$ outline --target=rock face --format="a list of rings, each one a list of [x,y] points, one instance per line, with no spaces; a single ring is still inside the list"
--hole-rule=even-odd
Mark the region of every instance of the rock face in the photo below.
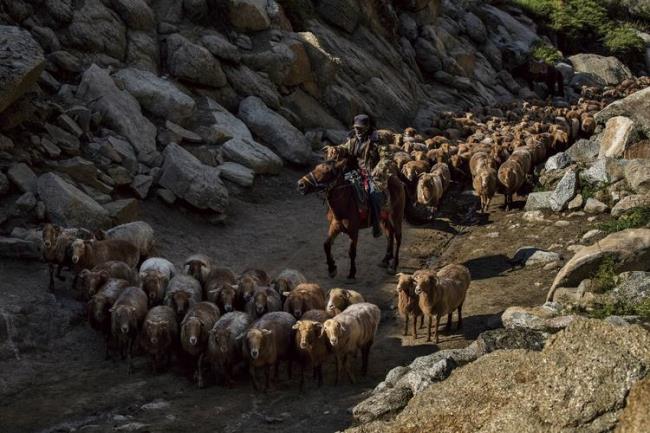
[[[289,161],[298,164],[306,164],[309,160],[311,156],[311,148],[309,144],[302,133],[283,117],[268,108],[260,98],[254,97],[248,97],[241,102],[238,115],[246,124],[254,134],[267,144],[271,146],[277,151],[280,156]]]
[[[615,259],[617,273],[628,270],[650,270],[650,229],[641,228],[637,229],[629,229],[614,233],[593,245],[581,249],[572,257],[558,273],[547,296],[547,300],[552,301],[556,288],[561,287],[576,287],[583,279],[591,277],[605,257],[611,256]]]
[[[267,5],[267,1],[263,0],[228,0],[230,21],[237,30],[244,32],[252,32],[264,30],[270,27],[271,22],[266,9]]]
[[[568,166],[571,162],[571,158],[566,152],[560,152],[547,159],[545,164],[545,168],[547,171],[559,169],[562,169]]]
[[[631,390],[627,398],[626,404],[615,432],[618,433],[643,433],[650,424],[650,411],[648,407],[648,402],[650,402],[650,376],[636,383]],[[650,16],[650,7],[647,12]]]
[[[139,70],[134,68],[128,68],[119,71],[113,76],[114,80],[122,85],[131,95],[135,97],[142,107],[144,109],[157,116],[177,123],[182,121],[192,115],[195,107],[195,103],[193,99],[184,93],[174,84],[171,81],[160,78],[151,72]]]
[[[101,113],[105,124],[128,139],[136,150],[138,159],[142,162],[152,164],[160,157],[156,149],[156,127],[142,115],[140,106],[135,98],[126,91],[119,90],[107,71],[95,65],[93,65],[84,72],[81,83],[77,92],[77,96],[91,105],[93,109]]]
[[[629,161],[625,166],[624,170],[625,180],[633,192],[640,194],[646,194],[650,193],[650,159],[637,159]]]
[[[600,321],[582,319],[570,324],[565,330],[551,337],[542,351],[504,350],[489,354],[468,365],[454,371],[448,379],[434,384],[412,399],[402,413],[390,422],[375,421],[346,431],[353,433],[393,433],[409,431],[433,431],[441,433],[461,432],[480,432],[520,433],[525,425],[525,432],[536,433],[555,431],[613,431],[629,390],[642,379],[650,363],[650,334],[638,326],[620,327]]]
[[[256,173],[261,174],[278,174],[283,165],[282,160],[268,148],[258,143],[251,139],[241,138],[234,138],[223,144],[222,151],[225,158],[243,165],[251,169]]]
[[[575,197],[577,188],[577,173],[573,170],[569,168],[556,187],[549,199],[551,209],[556,212],[563,210],[570,200],[571,200]]]
[[[601,85],[614,85],[619,84],[626,79],[632,78],[632,73],[624,64],[614,57],[605,57],[593,54],[579,54],[569,57],[576,73],[582,73],[587,74],[597,83]]]
[[[529,211],[547,209],[551,207],[550,199],[553,194],[553,191],[544,191],[540,192],[533,192],[528,195],[524,210]]]
[[[639,207],[650,206],[650,194],[641,194],[637,195],[633,195],[627,196],[623,198],[612,208],[611,213],[612,217],[618,217],[630,210]]]
[[[189,203],[199,209],[208,209],[218,213],[224,213],[228,203],[228,192],[220,178],[218,169],[204,165],[197,158],[181,147],[173,143],[167,146],[164,152],[165,159],[159,184],[171,191],[178,197],[182,198]]]
[[[41,46],[36,42],[29,32],[18,27],[8,26],[0,26],[0,68],[0,113],[33,86],[38,80],[45,64],[45,60]]]
[[[650,136],[650,87],[649,87],[632,94],[622,99],[613,102],[595,116],[596,121],[600,124],[604,124],[611,118],[617,116],[625,116],[634,121],[637,126],[646,136]]]
[[[92,230],[102,228],[106,228],[110,223],[110,219],[107,211],[95,201],[83,192],[74,186],[69,184],[60,177],[53,173],[47,173],[38,177],[38,194],[41,200],[45,203],[47,215],[51,222],[66,227],[83,227]]]
[[[179,34],[173,34],[167,40],[167,65],[171,74],[179,79],[198,84],[214,87],[221,87],[227,84],[226,76],[218,60],[205,48],[199,45],[194,44],[184,37]]]
[[[629,118],[622,116],[616,116],[611,118],[607,121],[605,130],[600,142],[599,158],[608,157],[614,157],[612,158],[622,157],[631,138],[634,128],[634,122]]]

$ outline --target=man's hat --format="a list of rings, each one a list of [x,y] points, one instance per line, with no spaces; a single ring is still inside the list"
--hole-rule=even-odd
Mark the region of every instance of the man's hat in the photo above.
[[[370,120],[367,114],[360,114],[354,117],[354,122],[353,127],[369,127],[370,123]]]

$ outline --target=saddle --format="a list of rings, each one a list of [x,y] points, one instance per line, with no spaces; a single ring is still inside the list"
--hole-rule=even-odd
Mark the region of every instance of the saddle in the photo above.
[[[353,170],[344,174],[344,179],[350,184],[351,184],[354,191],[354,195],[359,211],[360,219],[362,223],[369,222],[370,211],[369,206],[369,195],[366,190],[363,177],[358,170]],[[379,188],[383,193],[383,197],[380,206],[380,219],[388,221],[390,214],[390,203],[387,189],[383,190],[380,186]],[[369,182],[377,182],[373,179],[368,179]]]

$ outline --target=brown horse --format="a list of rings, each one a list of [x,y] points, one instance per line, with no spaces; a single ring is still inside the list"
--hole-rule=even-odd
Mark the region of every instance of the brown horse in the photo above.
[[[359,230],[370,227],[370,217],[362,218],[355,196],[354,187],[344,179],[344,174],[350,165],[347,158],[340,160],[329,160],[316,166],[312,171],[298,181],[298,190],[303,194],[321,191],[325,191],[328,208],[327,217],[329,224],[328,235],[324,245],[328,268],[329,276],[333,278],[337,272],[337,267],[331,253],[332,244],[339,233],[346,233],[350,239],[349,253],[350,265],[348,279],[354,279],[356,275],[356,266],[355,262]],[[399,262],[399,253],[402,237],[402,223],[404,215],[405,201],[405,188],[397,176],[393,175],[389,178],[388,187],[391,203],[390,213],[382,213],[381,224],[388,241],[386,254],[379,266],[388,268],[388,272],[395,273]]]

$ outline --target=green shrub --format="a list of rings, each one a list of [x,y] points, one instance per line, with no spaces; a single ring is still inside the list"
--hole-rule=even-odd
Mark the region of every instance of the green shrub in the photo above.
[[[574,38],[587,38],[589,33],[599,34],[604,25],[608,22],[607,11],[605,7],[595,0],[567,0],[562,2],[558,1],[554,2],[554,9],[551,15],[551,28],[557,31],[565,33]]]
[[[533,47],[532,54],[533,59],[544,62],[551,65],[555,64],[563,58],[562,54],[559,50],[552,46],[542,42],[540,42]]]
[[[590,317],[600,319],[604,319],[608,317],[614,315],[619,316],[623,316],[638,315],[637,310],[634,305],[626,302],[621,301],[617,301],[616,303],[610,304],[599,305],[598,307],[593,309],[589,314]]]
[[[650,226],[650,206],[643,207],[634,208],[627,213],[621,216],[617,219],[613,219],[609,221],[602,223],[599,228],[607,233],[612,233],[631,228],[638,228]]]
[[[622,56],[633,55],[642,53],[645,48],[645,42],[639,37],[634,29],[629,25],[622,25],[624,26],[610,28],[605,34],[603,41],[606,48],[612,53]]]
[[[602,261],[592,279],[592,284],[596,292],[603,293],[608,291],[614,288],[616,284],[616,263],[614,257],[608,254]]]
[[[554,9],[554,0],[513,0],[514,5],[515,4],[525,11],[535,16],[545,18],[549,18]]]

